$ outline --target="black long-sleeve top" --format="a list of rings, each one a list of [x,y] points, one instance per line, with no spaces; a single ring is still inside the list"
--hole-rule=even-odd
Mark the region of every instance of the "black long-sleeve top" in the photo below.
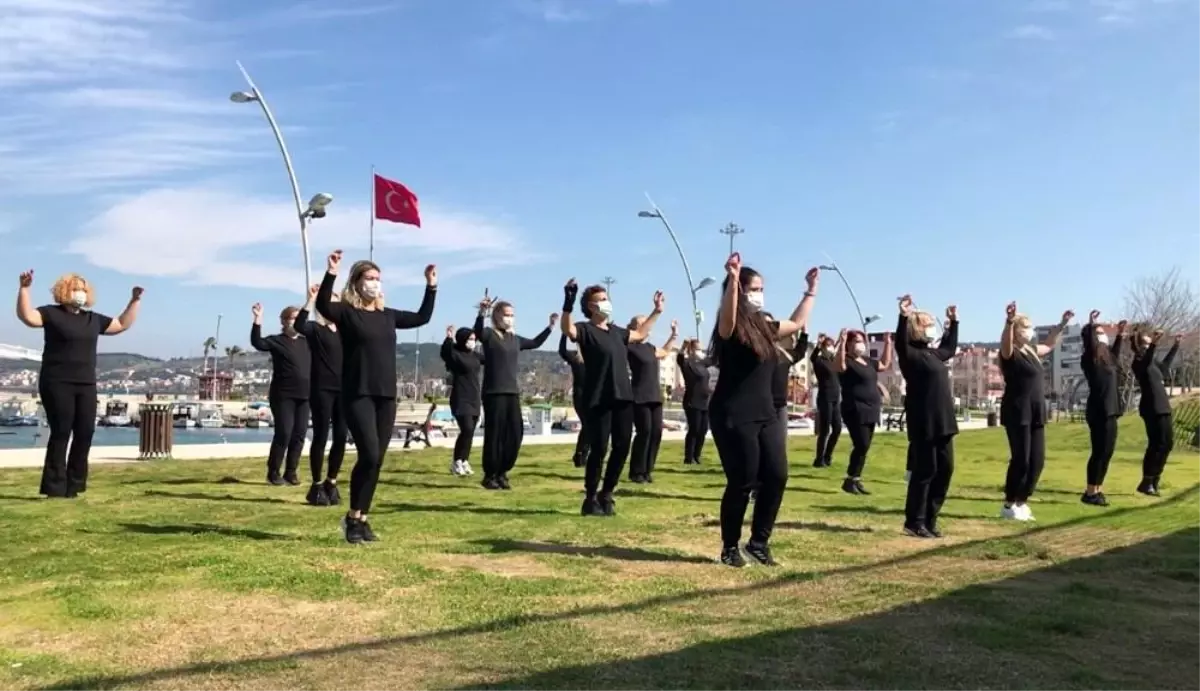
[[[1123,334],[1118,333],[1108,348],[1108,354],[1103,356],[1094,341],[1094,325],[1089,323],[1084,326],[1081,332],[1083,350],[1081,358],[1081,366],[1089,387],[1088,395],[1085,407],[1086,415],[1089,419],[1113,417],[1121,415],[1122,411],[1118,388],[1118,376],[1119,360],[1124,341]]]
[[[930,440],[957,434],[958,429],[948,368],[945,363],[957,354],[958,320],[951,321],[937,348],[923,341],[909,340],[907,316],[900,314],[894,340],[895,353],[899,360],[899,366],[906,380],[905,410],[908,441]]]
[[[272,365],[272,376],[269,388],[269,397],[277,397],[305,399],[309,398],[311,389],[311,355],[305,338],[301,334],[294,337],[283,334],[279,334],[263,337],[260,324],[254,323],[251,328],[250,343],[256,350],[270,353]]]
[[[369,397],[396,398],[396,330],[418,328],[428,323],[432,317],[437,291],[436,286],[427,286],[419,310],[415,312],[385,308],[381,310],[358,309],[345,302],[332,302],[332,291],[337,275],[326,273],[317,295],[315,307],[324,317],[337,325],[343,349],[342,392],[344,397]]]
[[[1041,358],[1015,347],[1009,358],[1000,357],[999,366],[1005,383],[1005,387],[1000,404],[1000,423],[1004,426],[1044,426],[1046,421],[1044,382],[1044,375]]]
[[[866,425],[879,423],[881,415],[882,397],[878,387],[879,360],[865,357],[865,362],[860,362],[847,354],[845,365],[845,370],[838,374],[843,397],[840,406],[843,418],[850,424]]]
[[[1135,350],[1131,369],[1141,391],[1139,406],[1139,414],[1143,416],[1170,414],[1171,408],[1164,381],[1165,373],[1169,371],[1178,350],[1178,343],[1174,344],[1160,363],[1155,358],[1157,345],[1153,343],[1140,351]]]
[[[306,309],[300,309],[294,321],[293,328],[304,337],[311,355],[310,382],[313,391],[340,391],[343,365],[342,347],[340,335],[330,328],[309,320],[310,312]]]
[[[709,400],[711,393],[710,374],[709,369],[712,363],[711,359],[689,357],[680,352],[675,358],[684,383],[683,407],[703,411],[708,410]]]
[[[547,340],[551,332],[551,326],[547,327],[532,340],[513,333],[500,332],[484,325],[484,316],[480,313],[475,321],[474,330],[478,341],[483,347],[484,371],[482,389],[483,396],[500,394],[520,395],[520,387],[518,379],[519,371],[519,351],[537,349]]]
[[[479,415],[481,406],[480,371],[482,364],[480,357],[474,350],[467,348],[467,341],[472,333],[470,329],[463,328],[458,330],[453,339],[448,337],[443,341],[440,351],[440,355],[451,377],[449,402],[452,414],[456,416]]]
[[[661,384],[660,365],[656,347],[649,343],[641,342],[627,344],[628,358],[634,404],[642,404],[661,403],[663,398],[663,390]]]
[[[806,331],[801,331],[794,347],[786,353],[779,353],[778,361],[772,382],[772,397],[776,408],[781,408],[787,405],[788,401],[787,389],[791,370],[794,364],[805,357],[808,349],[808,335]]]
[[[815,348],[810,357],[813,374],[817,382],[817,402],[818,408],[832,410],[839,403],[841,396],[840,383],[838,374],[834,369],[832,356],[822,353],[820,348]]]
[[[580,354],[576,351],[568,350],[568,337],[564,332],[560,337],[558,349],[558,354],[570,366],[572,379],[572,397],[573,407],[579,409],[583,390],[585,378],[584,363]]]

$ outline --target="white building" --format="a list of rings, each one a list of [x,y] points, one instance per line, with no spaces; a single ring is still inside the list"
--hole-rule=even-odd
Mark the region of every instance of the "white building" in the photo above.
[[[1043,361],[1046,395],[1053,399],[1064,398],[1069,401],[1076,401],[1086,396],[1087,388],[1081,366],[1082,346],[1082,325],[1072,324],[1065,328],[1056,346]],[[1039,326],[1034,329],[1039,342],[1047,340],[1051,332],[1057,326]]]

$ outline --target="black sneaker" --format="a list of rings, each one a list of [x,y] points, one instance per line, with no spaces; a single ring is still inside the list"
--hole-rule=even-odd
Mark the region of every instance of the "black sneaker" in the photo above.
[[[328,497],[325,492],[324,486],[320,483],[313,483],[310,488],[306,496],[306,502],[311,505],[316,506],[328,506],[329,502]]]
[[[746,544],[744,549],[746,553],[761,564],[767,566],[778,566],[779,564],[772,557],[769,546],[764,543],[758,543],[751,541]]]
[[[1158,490],[1153,481],[1144,479],[1138,486],[1136,489],[1137,492],[1148,496],[1159,496]]]
[[[1081,497],[1081,502],[1090,505],[1103,507],[1108,505],[1108,502],[1102,493],[1098,492],[1093,494],[1084,493]]]
[[[740,550],[737,546],[728,546],[723,548],[720,557],[720,562],[725,565],[737,568],[744,568],[747,564]]]
[[[601,512],[605,516],[616,516],[615,501],[611,493],[606,491],[599,494],[596,500]]]
[[[501,487],[496,477],[490,476],[486,476],[481,483],[481,485],[484,489],[491,490],[499,490]]]
[[[858,494],[863,495],[870,495],[871,493],[865,489],[861,479],[855,479],[854,484],[855,488]]]
[[[812,463],[812,467],[816,468],[820,468],[825,467],[825,463],[823,459],[817,457]]]
[[[345,540],[351,544],[362,544],[365,540],[363,528],[364,522],[359,519],[348,516],[344,516],[341,522],[341,527]]]
[[[368,521],[364,519],[359,521],[361,528],[363,540],[365,542],[373,542],[378,541],[378,538],[371,528]]]
[[[646,481],[645,477],[639,474],[634,474],[629,476],[629,481],[638,484],[644,484]]]
[[[923,526],[914,526],[906,525],[904,528],[904,533],[911,537],[926,539],[937,537]]]
[[[647,473],[644,477],[646,483],[650,483],[651,485],[654,481],[652,473]]]
[[[293,486],[297,486],[302,483],[294,471],[293,473],[286,473],[283,478],[283,481],[287,484]]]
[[[856,483],[853,479],[847,478],[843,482],[841,488],[843,492],[854,495],[860,494]]]
[[[499,489],[506,490],[511,490],[512,488],[507,475],[503,474],[496,479]]]
[[[581,516],[594,516],[603,515],[601,508],[595,496],[587,496],[584,501],[581,508]]]
[[[327,478],[322,484],[329,506],[338,505],[341,503],[341,499],[337,483]]]
[[[940,538],[944,535],[935,527],[928,527],[927,532],[934,538]]]
[[[267,484],[275,486],[282,486],[286,484],[285,480],[280,476],[268,474],[267,479]]]

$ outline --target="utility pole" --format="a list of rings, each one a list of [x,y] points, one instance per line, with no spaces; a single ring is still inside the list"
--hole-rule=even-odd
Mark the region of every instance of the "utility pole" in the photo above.
[[[616,279],[610,276],[605,276],[601,281],[605,286],[606,292],[611,292],[611,285],[617,283]]]
[[[720,233],[728,236],[730,245],[729,253],[731,256],[734,252],[734,240],[736,236],[745,232],[743,228],[731,222],[723,228],[719,230]]]

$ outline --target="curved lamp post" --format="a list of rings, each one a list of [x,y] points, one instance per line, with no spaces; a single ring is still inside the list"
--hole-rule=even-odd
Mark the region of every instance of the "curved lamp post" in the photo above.
[[[836,273],[839,277],[847,290],[855,307],[864,334],[867,333],[867,329],[869,324],[880,319],[879,315],[864,316],[855,293],[848,280],[842,271],[830,257],[830,264],[818,266],[821,271],[830,271]]]
[[[714,278],[708,277],[702,278],[699,284],[693,282],[690,266],[674,231],[662,211],[653,201],[647,192],[646,196],[653,210],[637,212],[639,218],[656,218],[661,221],[676,249],[684,269],[691,296],[695,326],[696,339],[700,340],[700,326],[703,316],[698,307],[697,298],[698,291],[716,282]]]
[[[307,294],[308,286],[312,285],[308,232],[309,219],[322,218],[326,215],[325,207],[334,201],[332,196],[326,193],[319,193],[310,200],[306,208],[303,204],[297,179],[284,139],[265,98],[239,60],[237,65],[249,87],[249,91],[237,91],[230,94],[230,101],[237,103],[258,102],[275,138],[284,162],[291,186],[301,233],[301,240],[305,271],[305,282],[304,293]]]

